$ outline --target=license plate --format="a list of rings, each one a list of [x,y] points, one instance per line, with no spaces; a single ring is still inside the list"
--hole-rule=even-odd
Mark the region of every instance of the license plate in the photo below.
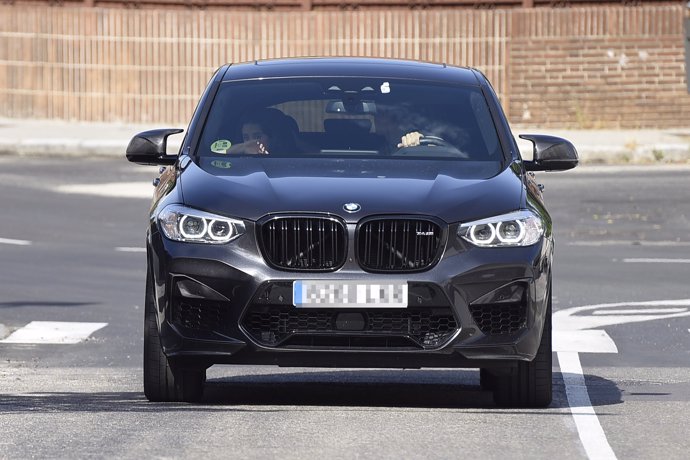
[[[408,303],[408,286],[406,282],[392,282],[386,281],[365,283],[352,281],[301,280],[293,282],[293,305],[299,308],[356,308],[360,307],[375,308],[406,308]]]

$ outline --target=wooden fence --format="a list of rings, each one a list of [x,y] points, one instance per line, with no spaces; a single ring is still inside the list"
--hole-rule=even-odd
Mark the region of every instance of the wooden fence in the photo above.
[[[592,31],[584,29],[548,35],[552,26],[539,10],[422,10],[350,11],[271,12],[180,10],[145,10],[68,7],[0,6],[0,116],[19,118],[55,118],[64,120],[183,123],[190,117],[198,98],[213,70],[223,63],[292,56],[372,56],[414,59],[477,67],[489,77],[514,120],[523,120],[530,98],[540,97],[537,83],[551,64],[540,54],[541,44],[555,46],[553,40],[580,43]],[[601,29],[598,38],[602,57],[617,42],[641,44],[653,37],[656,43],[678,43],[657,58],[671,62],[673,72],[683,60],[682,9],[681,5],[646,7],[573,8],[560,11],[559,20],[553,24],[577,24],[577,18],[594,18],[590,22]],[[628,30],[616,26],[630,17],[638,17],[639,27]],[[530,67],[530,58],[522,49],[538,54],[541,71]],[[669,89],[678,103],[690,108],[690,101],[679,97],[675,87]],[[576,114],[570,115],[559,117],[559,124],[577,123]],[[685,89],[684,75],[673,74],[674,84]],[[549,124],[535,113],[526,121]],[[534,74],[534,88],[523,76],[528,71]],[[605,122],[627,127],[631,123],[613,119]],[[585,63],[572,61],[580,72]],[[521,90],[514,95],[513,86]]]
[[[175,8],[212,10],[217,9],[240,9],[256,11],[265,10],[275,11],[296,10],[308,11],[315,10],[342,10],[396,8],[402,9],[467,8],[481,9],[542,7],[547,8],[564,8],[576,6],[612,6],[678,4],[680,0],[486,0],[4,0],[3,3],[16,4],[39,4],[55,6],[67,6],[143,8]]]

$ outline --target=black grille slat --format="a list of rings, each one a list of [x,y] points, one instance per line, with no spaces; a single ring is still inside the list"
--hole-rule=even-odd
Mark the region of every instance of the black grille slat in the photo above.
[[[381,272],[394,272],[417,271],[429,268],[435,261],[441,245],[441,227],[434,222],[424,219],[377,219],[368,221],[361,225],[358,231],[357,240],[358,258],[363,269]]]
[[[337,269],[344,263],[346,255],[346,233],[345,226],[340,222],[329,218],[313,217],[279,217],[262,224],[260,233],[262,242],[261,247],[265,259],[276,268],[300,271],[328,271]]]

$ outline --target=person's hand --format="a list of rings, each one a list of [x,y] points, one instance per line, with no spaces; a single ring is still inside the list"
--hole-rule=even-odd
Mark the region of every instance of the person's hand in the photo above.
[[[238,144],[234,145],[226,150],[226,154],[264,154],[268,156],[269,152],[265,145],[259,141],[253,140]]]
[[[401,148],[419,146],[420,144],[420,139],[425,136],[419,132],[410,132],[401,137],[401,142],[397,144],[397,148]]]
[[[265,155],[269,154],[268,150],[264,144],[259,141],[251,141],[247,143],[250,144],[247,153],[256,154],[260,154]]]

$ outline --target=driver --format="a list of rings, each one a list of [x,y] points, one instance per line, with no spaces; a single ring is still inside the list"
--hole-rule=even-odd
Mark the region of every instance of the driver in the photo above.
[[[392,153],[401,148],[420,146],[420,139],[425,136],[420,132],[415,130],[410,131],[406,129],[402,122],[402,114],[403,108],[396,108],[379,105],[375,116],[375,125],[376,133],[382,135],[385,139],[386,147],[381,150]]]

